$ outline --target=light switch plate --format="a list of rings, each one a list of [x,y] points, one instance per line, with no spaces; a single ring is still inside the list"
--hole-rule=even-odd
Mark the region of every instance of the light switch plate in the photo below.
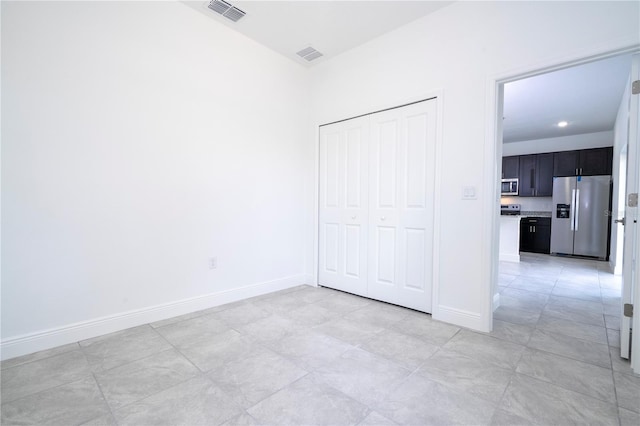
[[[475,186],[464,186],[462,189],[462,199],[465,200],[473,200],[477,199],[477,191]]]

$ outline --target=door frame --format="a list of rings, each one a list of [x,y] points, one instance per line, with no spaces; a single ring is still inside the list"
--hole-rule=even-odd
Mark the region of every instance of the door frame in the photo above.
[[[482,313],[487,322],[483,325],[487,331],[491,331],[493,327],[493,309],[500,302],[493,299],[497,292],[499,260],[499,217],[500,191],[498,178],[501,174],[502,144],[502,126],[504,91],[504,84],[514,81],[534,76],[625,54],[635,54],[640,53],[640,44],[635,43],[624,47],[618,45],[604,46],[594,49],[581,51],[575,54],[524,67],[488,77],[486,81],[487,87],[487,93],[484,160],[487,172],[483,183],[487,196],[484,201],[483,210],[483,232],[486,248],[483,252],[484,277],[488,278],[483,287],[485,294]],[[640,324],[640,319],[636,318],[634,324]],[[640,354],[636,354],[634,358],[640,358]],[[636,367],[636,371],[640,373],[640,367]],[[640,359],[636,364],[640,365]]]
[[[438,319],[440,315],[438,308],[440,253],[439,255],[441,204],[441,169],[444,99],[444,89],[436,89],[410,98],[400,98],[392,102],[381,104],[373,104],[353,112],[347,117],[332,117],[330,121],[313,123],[315,131],[314,140],[313,201],[313,252],[309,263],[313,265],[312,274],[307,277],[307,284],[319,287],[319,252],[320,230],[319,214],[320,178],[320,127],[326,125],[405,106],[410,104],[433,99],[436,103],[436,130],[435,153],[434,188],[433,247],[432,266],[432,301],[431,314],[434,319]]]

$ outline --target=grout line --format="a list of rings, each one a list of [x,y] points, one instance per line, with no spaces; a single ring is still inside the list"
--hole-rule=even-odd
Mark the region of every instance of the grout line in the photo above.
[[[103,400],[108,409],[110,414],[112,418],[116,423],[117,424],[119,424],[116,418],[114,411],[106,397],[102,388],[102,387],[97,379],[96,375],[95,377],[95,372],[92,372],[91,375],[93,379],[101,394]]]

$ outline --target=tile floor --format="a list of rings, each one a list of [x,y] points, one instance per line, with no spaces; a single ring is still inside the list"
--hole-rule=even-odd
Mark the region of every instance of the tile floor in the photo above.
[[[520,264],[501,263],[500,278],[501,307],[496,310],[494,332],[488,335],[437,322],[428,315],[323,288],[300,287],[135,328],[3,362],[1,373],[1,424],[114,425],[176,424],[191,425],[296,425],[493,424],[497,425],[552,424],[640,425],[640,379],[618,355],[619,281],[604,270],[605,263],[526,254]]]

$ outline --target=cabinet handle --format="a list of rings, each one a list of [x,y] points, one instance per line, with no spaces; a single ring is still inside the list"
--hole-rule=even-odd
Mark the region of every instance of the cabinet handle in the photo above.
[[[535,175],[535,171],[536,170],[532,169],[530,171],[530,188],[534,189]]]
[[[578,168],[576,168],[575,170],[575,174],[577,177],[578,173]]]
[[[350,218],[355,220],[357,216],[350,216],[352,217]]]
[[[381,219],[383,221],[387,220],[386,219],[386,217],[382,216]]]

